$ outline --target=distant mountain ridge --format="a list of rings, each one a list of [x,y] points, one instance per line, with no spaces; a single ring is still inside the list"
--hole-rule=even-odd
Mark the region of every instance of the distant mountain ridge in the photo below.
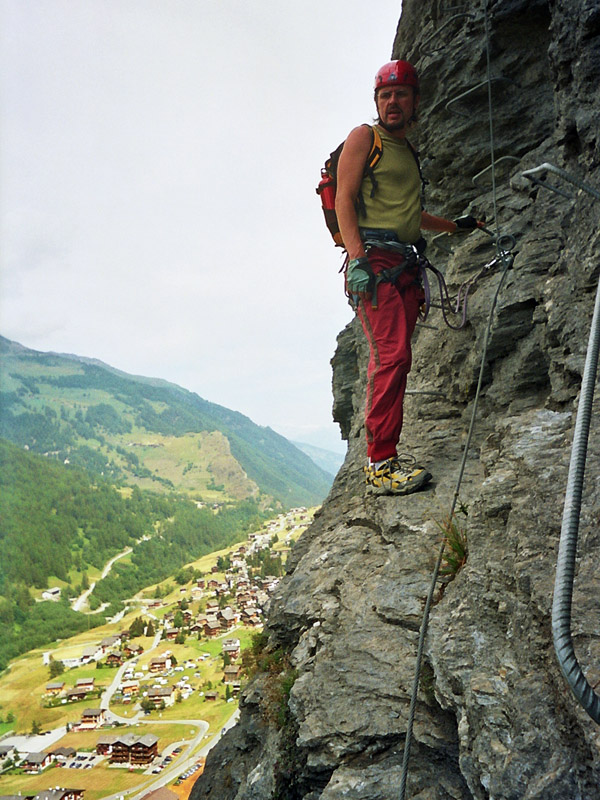
[[[306,443],[295,441],[291,443],[311,458],[314,463],[334,478],[344,462],[345,455],[340,453]]]
[[[206,400],[196,394],[162,379],[130,375],[98,360],[77,355],[35,351],[0,336],[0,355],[2,359],[0,435],[16,444],[121,481],[147,488],[182,491],[200,501],[213,502],[268,496],[286,506],[316,504],[322,501],[331,486],[331,476],[318,467],[308,456],[271,428],[258,426],[242,414]]]

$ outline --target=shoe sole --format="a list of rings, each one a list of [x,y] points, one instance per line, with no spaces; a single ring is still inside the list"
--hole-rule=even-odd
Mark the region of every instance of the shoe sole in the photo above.
[[[384,495],[394,495],[403,496],[418,491],[431,481],[432,475],[423,469],[421,472],[395,487],[383,484],[378,486],[373,483],[368,483],[367,488],[368,492],[379,496]]]

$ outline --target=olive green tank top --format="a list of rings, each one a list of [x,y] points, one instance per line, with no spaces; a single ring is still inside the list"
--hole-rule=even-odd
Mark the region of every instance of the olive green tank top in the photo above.
[[[382,229],[395,231],[401,242],[415,243],[420,238],[421,204],[420,194],[421,184],[418,167],[406,141],[395,138],[380,126],[376,126],[382,138],[383,153],[374,170],[377,186],[371,198],[372,183],[368,177],[364,177],[361,188],[366,212],[359,214],[359,227]]]

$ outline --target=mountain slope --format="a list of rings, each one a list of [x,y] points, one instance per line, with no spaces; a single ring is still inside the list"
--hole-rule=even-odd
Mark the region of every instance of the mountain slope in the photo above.
[[[331,479],[304,454],[272,429],[258,426],[244,415],[210,402],[178,386],[159,379],[131,376],[93,359],[34,351],[0,337],[0,354],[3,362],[1,435],[19,445],[122,481],[148,488],[182,490],[205,502],[236,500],[265,494],[287,506],[321,502],[330,487]]]
[[[340,453],[305,443],[294,441],[293,444],[299,449],[311,458],[311,460],[327,473],[335,477],[344,461],[344,456]]]
[[[81,593],[88,583],[97,582],[89,603],[95,608],[105,602],[107,615],[121,610],[121,601],[136,594],[144,586],[160,582],[187,562],[240,540],[248,529],[259,524],[265,516],[253,500],[241,501],[220,509],[217,513],[180,495],[163,495],[138,489],[118,490],[108,481],[81,469],[30,452],[0,439],[0,670],[16,655],[40,644],[105,621],[101,613],[88,619],[70,609],[68,599]],[[100,581],[102,569],[110,558],[126,548],[131,550],[131,556],[116,563],[108,577]],[[61,590],[59,603],[43,602],[42,590],[50,586]]]

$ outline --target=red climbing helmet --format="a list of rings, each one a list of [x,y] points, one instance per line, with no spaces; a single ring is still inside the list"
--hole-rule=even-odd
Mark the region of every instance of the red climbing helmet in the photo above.
[[[379,89],[385,86],[396,85],[408,85],[413,87],[418,94],[419,90],[419,81],[417,73],[415,69],[409,62],[402,60],[398,60],[387,63],[379,69],[375,77],[375,93]]]

